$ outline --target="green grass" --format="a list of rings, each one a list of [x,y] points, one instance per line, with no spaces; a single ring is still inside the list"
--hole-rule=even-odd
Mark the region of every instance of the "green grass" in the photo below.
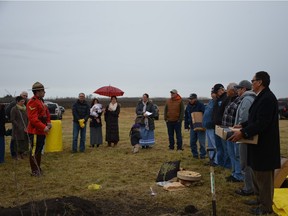
[[[208,160],[197,160],[192,158],[189,146],[189,133],[183,130],[184,152],[168,151],[168,138],[165,124],[163,120],[163,107],[160,107],[160,121],[155,121],[156,125],[155,135],[156,144],[152,149],[142,150],[136,154],[131,154],[131,147],[128,134],[135,117],[134,108],[122,108],[119,121],[120,127],[120,141],[117,147],[109,148],[106,143],[97,148],[89,148],[89,129],[87,130],[86,149],[85,153],[71,154],[72,138],[72,119],[71,110],[66,110],[62,121],[63,143],[63,152],[45,153],[42,158],[42,168],[45,172],[43,177],[37,178],[30,176],[30,170],[28,158],[18,161],[11,159],[9,153],[10,136],[6,138],[6,162],[0,165],[1,181],[0,189],[1,193],[0,200],[0,206],[5,207],[14,206],[32,201],[65,196],[77,196],[94,201],[98,199],[108,199],[124,203],[133,200],[140,200],[150,205],[176,208],[180,213],[188,205],[194,205],[205,215],[211,214],[212,209],[211,205],[210,176],[209,166],[203,166]],[[229,170],[215,167],[217,211],[219,215],[247,215],[247,206],[241,203],[245,198],[235,195],[234,190],[242,186],[242,183],[227,183],[224,178],[230,174]],[[202,180],[180,191],[168,192],[154,183],[163,161],[181,160],[181,168],[198,172],[202,175]],[[287,140],[288,121],[280,120],[281,150],[282,156],[288,157]],[[88,186],[94,183],[100,184],[102,188],[98,190],[88,190]],[[149,195],[151,186],[157,194],[156,196]],[[103,135],[105,138],[105,122],[103,128]]]

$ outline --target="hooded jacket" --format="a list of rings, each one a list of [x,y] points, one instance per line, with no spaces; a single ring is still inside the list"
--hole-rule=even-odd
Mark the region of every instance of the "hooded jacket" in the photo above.
[[[235,118],[235,125],[238,125],[242,123],[247,121],[248,120],[249,110],[256,96],[256,94],[251,90],[252,91],[247,91],[242,95],[239,97],[242,99],[238,107]]]
[[[184,104],[182,99],[180,95],[178,93],[177,96],[175,98],[171,98],[167,100],[164,110],[164,120],[166,121],[170,121],[174,122],[179,121],[183,121],[184,115]]]

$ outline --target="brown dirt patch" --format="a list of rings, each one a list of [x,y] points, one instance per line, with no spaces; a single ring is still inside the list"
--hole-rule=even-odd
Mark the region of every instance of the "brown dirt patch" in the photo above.
[[[131,199],[130,202],[126,200],[125,202],[118,200],[100,200],[90,201],[78,197],[72,196],[68,197],[49,199],[42,201],[29,202],[21,206],[10,208],[0,208],[0,216],[16,216],[20,215],[24,216],[39,215],[58,216],[62,215],[69,216],[81,216],[79,215],[86,216],[109,215],[128,216],[136,215],[140,216],[153,215],[172,216],[177,215],[188,215],[183,212],[178,214],[176,209],[164,207],[156,203],[156,204],[147,203],[143,200],[135,199]]]

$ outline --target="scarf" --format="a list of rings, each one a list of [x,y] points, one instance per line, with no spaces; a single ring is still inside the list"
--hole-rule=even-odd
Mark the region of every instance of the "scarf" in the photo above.
[[[147,117],[144,118],[145,129],[148,130],[149,130],[149,122]],[[145,113],[146,112],[147,102],[143,102],[145,101],[142,102],[144,106],[143,107],[143,113]]]
[[[117,103],[114,104],[110,103],[109,104],[109,108],[111,111],[115,111],[117,107]]]
[[[26,110],[26,106],[22,105],[24,106],[21,106],[17,104],[16,103],[17,109],[18,109],[25,112]]]

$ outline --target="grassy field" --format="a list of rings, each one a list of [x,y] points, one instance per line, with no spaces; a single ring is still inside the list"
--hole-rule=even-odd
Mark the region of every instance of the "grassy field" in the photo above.
[[[71,110],[66,110],[62,121],[63,143],[63,152],[57,152],[45,153],[42,158],[42,167],[45,175],[39,178],[31,177],[28,159],[20,160],[12,160],[9,154],[10,137],[6,137],[6,162],[0,165],[1,181],[0,189],[1,193],[0,200],[0,207],[11,207],[33,201],[65,196],[76,196],[96,202],[100,200],[107,200],[118,203],[122,211],[129,212],[130,205],[141,205],[148,209],[156,207],[177,209],[172,215],[180,215],[188,205],[194,205],[202,215],[211,215],[212,209],[211,205],[210,176],[209,166],[204,165],[208,160],[192,159],[189,144],[189,133],[183,130],[184,152],[168,151],[168,139],[165,122],[163,120],[163,107],[160,107],[160,121],[155,121],[156,125],[155,135],[156,143],[153,148],[141,150],[138,154],[132,154],[129,138],[129,131],[135,117],[134,108],[122,108],[119,121],[120,127],[120,141],[117,147],[108,148],[106,142],[98,148],[89,148],[89,129],[87,130],[86,149],[85,153],[71,154],[72,138],[72,117]],[[234,195],[234,190],[242,186],[242,183],[227,183],[224,178],[230,174],[229,170],[215,167],[217,215],[247,215],[247,207],[242,202],[245,198]],[[180,191],[168,192],[155,184],[156,177],[163,162],[181,160],[180,167],[198,172],[202,175],[202,180]],[[281,152],[282,156],[288,157],[287,143],[288,139],[288,120],[280,120],[281,134]],[[88,186],[94,183],[100,184],[102,188],[98,190],[89,190]],[[156,192],[157,196],[150,196],[150,186]],[[105,124],[102,131],[105,138]]]

